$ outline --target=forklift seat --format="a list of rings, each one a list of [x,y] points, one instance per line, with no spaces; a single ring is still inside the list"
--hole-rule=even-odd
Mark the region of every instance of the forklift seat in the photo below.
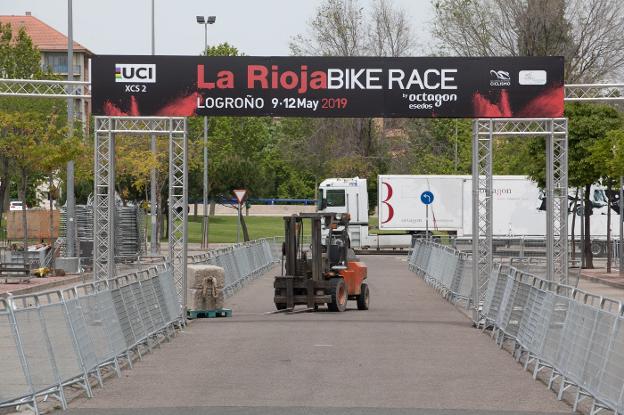
[[[328,256],[329,264],[337,264],[343,261],[342,254],[342,252],[344,248],[342,246],[334,245],[330,245],[329,248],[328,252]]]

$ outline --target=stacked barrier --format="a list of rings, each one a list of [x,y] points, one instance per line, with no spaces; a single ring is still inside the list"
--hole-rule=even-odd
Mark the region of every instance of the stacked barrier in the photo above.
[[[0,385],[0,407],[27,406],[39,414],[38,401],[51,398],[58,400],[63,409],[68,408],[64,389],[69,386],[81,388],[87,396],[92,397],[91,380],[95,379],[101,385],[103,371],[113,371],[119,375],[122,361],[131,367],[133,359],[175,333],[174,326],[182,323],[180,306],[175,296],[171,267],[161,266],[120,276],[108,281],[84,284],[65,289],[0,299]]]
[[[525,369],[531,370],[535,380],[541,372],[546,374],[549,389],[555,388],[558,399],[562,399],[565,391],[574,392],[573,412],[577,410],[579,403],[586,399],[591,399],[591,413],[595,414],[606,408],[617,414],[624,414],[624,305],[620,302],[594,295],[573,287],[546,280],[508,265],[495,264],[490,276],[481,313],[483,328],[492,328],[492,335],[501,347],[506,341],[511,342],[514,357],[523,364]],[[409,259],[409,267],[435,287],[442,287],[448,291],[449,281],[454,281],[461,257],[457,251],[429,242],[416,241]],[[467,274],[463,278],[470,279],[471,268],[467,268]]]
[[[223,268],[225,276],[224,296],[227,297],[232,295],[248,282],[264,274],[274,264],[274,257],[272,251],[271,240],[267,239],[260,239],[213,250],[202,254],[189,257],[189,264],[206,264],[215,265]]]

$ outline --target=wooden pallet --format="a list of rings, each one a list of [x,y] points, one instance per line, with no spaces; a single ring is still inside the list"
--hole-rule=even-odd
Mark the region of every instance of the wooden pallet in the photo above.
[[[232,316],[232,309],[222,308],[224,309],[206,310],[187,310],[187,319],[207,318],[228,317]]]

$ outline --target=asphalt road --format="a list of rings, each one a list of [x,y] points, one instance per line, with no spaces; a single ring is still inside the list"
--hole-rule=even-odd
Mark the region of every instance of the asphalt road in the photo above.
[[[367,257],[371,295],[371,310],[357,311],[354,301],[346,313],[317,312],[289,315],[264,313],[273,310],[271,274],[252,283],[228,301],[234,313],[233,318],[197,320],[171,342],[163,345],[121,376],[105,383],[104,389],[95,389],[96,398],[73,401],[67,414],[120,415],[124,414],[154,415],[169,414],[192,415],[198,414],[255,415],[263,414],[290,415],[386,414],[447,415],[497,414],[503,415],[569,413],[570,407],[556,400],[555,395],[521,368],[506,351],[500,350],[489,337],[472,328],[466,316],[441,298],[421,280],[407,270],[406,257]]]

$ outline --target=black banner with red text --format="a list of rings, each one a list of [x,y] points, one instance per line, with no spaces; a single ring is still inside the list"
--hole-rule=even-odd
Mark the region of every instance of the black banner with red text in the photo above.
[[[463,118],[495,117],[520,118],[563,117],[563,57],[422,57],[400,58],[352,57],[241,57],[165,56],[125,56],[101,55],[92,60],[92,108],[95,115],[164,116],[191,116],[195,115],[226,116],[380,117],[428,118],[434,117]]]

